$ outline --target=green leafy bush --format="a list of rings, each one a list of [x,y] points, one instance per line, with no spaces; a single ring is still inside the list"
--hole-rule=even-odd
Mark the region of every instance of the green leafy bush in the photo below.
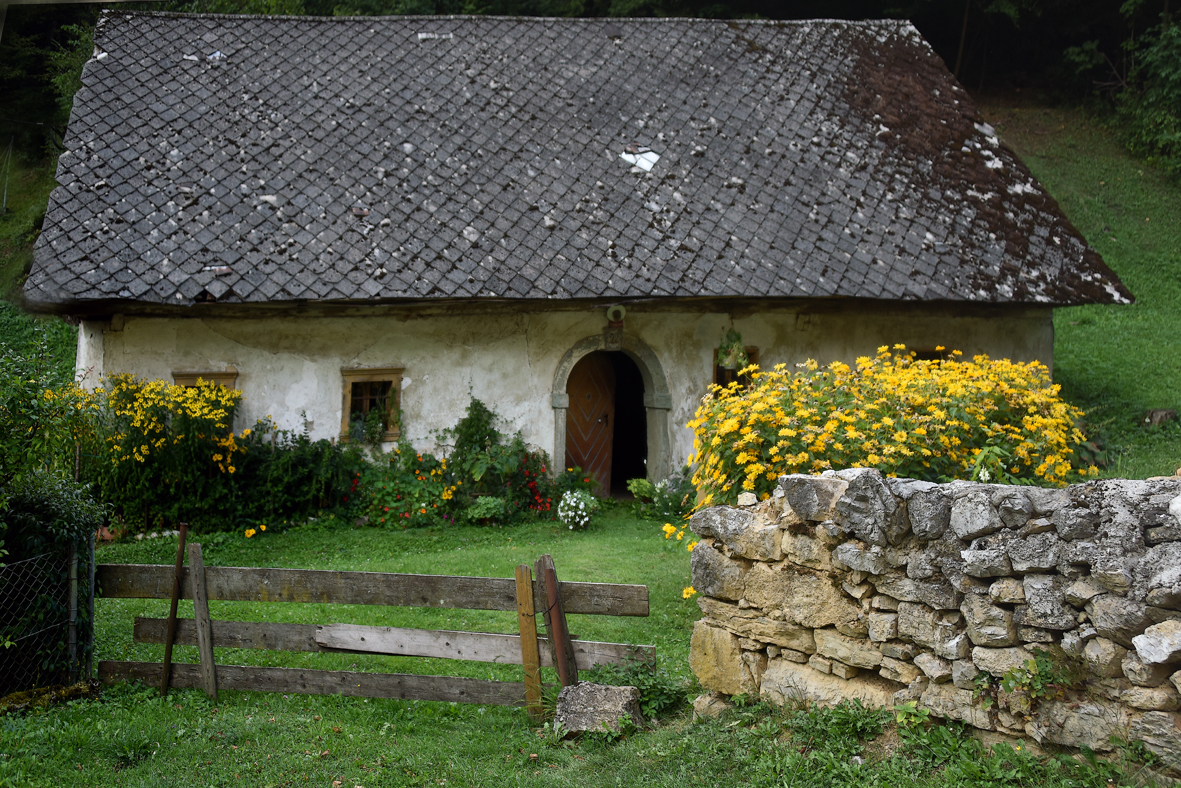
[[[1142,38],[1137,69],[1131,75],[1130,88],[1120,96],[1120,116],[1124,121],[1131,151],[1174,175],[1181,175],[1181,27],[1175,23],[1165,22]]]
[[[637,498],[636,511],[640,516],[655,519],[682,519],[692,511],[696,502],[696,489],[693,484],[691,469],[687,467],[665,479],[653,485],[648,479],[632,479],[627,482],[628,490]]]
[[[367,514],[371,525],[405,528],[453,522],[454,496],[463,482],[452,482],[446,459],[441,460],[428,453],[415,451],[408,441],[403,440],[391,453],[380,458],[362,474],[362,484]]]

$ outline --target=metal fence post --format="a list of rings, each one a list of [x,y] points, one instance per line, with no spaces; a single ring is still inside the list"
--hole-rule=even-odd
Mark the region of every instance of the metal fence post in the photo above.
[[[93,657],[95,645],[95,616],[94,611],[95,589],[95,570],[96,566],[95,553],[96,541],[95,534],[91,533],[89,541],[89,572],[88,595],[88,628],[85,676],[87,682],[93,678]]]
[[[77,614],[78,578],[77,565],[78,553],[76,543],[71,543],[69,554],[69,561],[68,574],[69,580],[68,613],[68,640],[69,674],[71,682],[76,681],[78,672],[77,645]]]

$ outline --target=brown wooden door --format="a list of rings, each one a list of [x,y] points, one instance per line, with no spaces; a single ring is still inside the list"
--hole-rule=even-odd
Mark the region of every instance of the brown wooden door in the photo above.
[[[567,385],[570,404],[567,414],[566,467],[578,466],[597,481],[600,495],[608,495],[610,491],[614,424],[615,420],[615,394],[616,380],[613,366],[605,353],[593,352],[579,361],[571,372]]]

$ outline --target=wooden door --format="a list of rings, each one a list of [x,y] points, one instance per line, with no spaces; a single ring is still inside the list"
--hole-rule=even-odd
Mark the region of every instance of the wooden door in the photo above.
[[[609,357],[604,352],[592,352],[579,361],[572,370],[567,383],[567,392],[570,404],[567,412],[566,467],[578,466],[598,482],[598,494],[607,496],[610,492],[614,423],[615,425],[615,373]]]

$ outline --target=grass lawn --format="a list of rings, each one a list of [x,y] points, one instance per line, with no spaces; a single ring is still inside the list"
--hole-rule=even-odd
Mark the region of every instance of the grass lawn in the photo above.
[[[216,707],[197,690],[174,691],[164,703],[153,688],[125,685],[107,690],[99,699],[74,701],[47,711],[0,717],[0,786],[425,786],[658,786],[715,785],[868,786],[1104,786],[1126,784],[1139,765],[1049,759],[1000,745],[990,753],[956,726],[898,726],[889,714],[852,707],[818,710],[746,706],[718,720],[694,721],[685,708],[650,728],[613,741],[598,735],[560,744],[532,725],[523,710],[499,707],[223,691]],[[663,668],[688,699],[696,694],[687,665],[689,633],[699,611],[680,595],[688,577],[688,556],[680,546],[664,541],[658,523],[634,519],[622,506],[609,512],[584,534],[541,523],[501,529],[459,528],[403,532],[310,526],[254,538],[197,536],[208,564],[510,576],[515,565],[549,552],[562,579],[646,583],[650,588],[651,616],[625,619],[571,616],[571,630],[584,638],[655,644]],[[288,604],[214,603],[214,618],[363,623],[515,631],[509,614]],[[433,673],[519,680],[520,669],[465,662],[218,649],[218,662]],[[131,645],[131,625],[134,615],[166,615],[167,601],[97,600],[98,659],[160,659],[162,647]],[[163,538],[101,548],[99,561],[169,563],[174,559],[176,539]],[[194,647],[176,649],[177,661],[197,661]]]
[[[1120,147],[1111,131],[1081,111],[984,104],[984,114],[1055,198],[1069,218],[1134,294],[1137,303],[1125,306],[1083,306],[1055,310],[1055,378],[1067,399],[1087,409],[1089,422],[1117,452],[1105,476],[1133,478],[1171,474],[1181,466],[1181,426],[1175,421],[1163,428],[1147,426],[1142,422],[1148,409],[1181,409],[1181,186],[1133,158]]]

